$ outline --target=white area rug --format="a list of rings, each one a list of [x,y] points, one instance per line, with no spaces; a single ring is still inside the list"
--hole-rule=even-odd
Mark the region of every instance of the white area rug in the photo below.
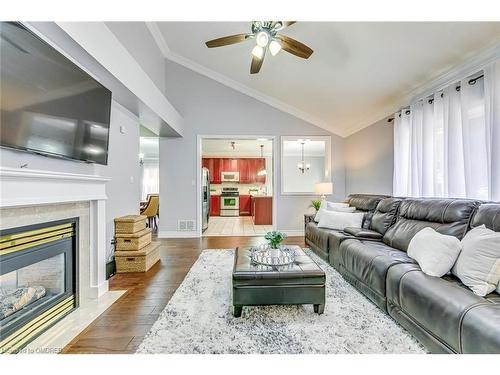
[[[342,278],[340,274],[310,251],[305,250],[325,270],[327,281],[325,314],[321,315],[314,314],[312,305],[244,307],[242,318],[234,318],[232,314],[231,296],[234,250],[204,250],[138,349],[138,353],[321,353],[425,353],[424,348],[386,314],[381,311]]]

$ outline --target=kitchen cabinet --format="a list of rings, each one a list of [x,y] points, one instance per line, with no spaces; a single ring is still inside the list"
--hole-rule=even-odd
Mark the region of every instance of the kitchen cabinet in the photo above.
[[[249,195],[240,195],[239,198],[239,215],[242,216],[250,216],[251,214],[251,196]]]
[[[251,203],[252,207],[251,209],[252,219],[255,225],[272,225],[272,197],[264,196],[253,196],[251,199]]]
[[[202,161],[202,166],[208,169],[209,171],[209,180],[211,184],[220,184],[221,182],[221,159],[219,158],[203,158]]]
[[[220,196],[218,195],[211,195],[210,198],[210,216],[220,216]]]
[[[213,184],[221,184],[221,172],[239,172],[240,176],[240,184],[252,184],[259,183],[264,184],[266,181],[266,175],[258,176],[258,172],[266,167],[265,158],[202,158],[202,166],[209,169],[210,183]]]
[[[224,158],[222,159],[218,159],[222,161],[221,173],[222,172],[237,172],[239,171],[238,164],[239,164],[237,158]]]

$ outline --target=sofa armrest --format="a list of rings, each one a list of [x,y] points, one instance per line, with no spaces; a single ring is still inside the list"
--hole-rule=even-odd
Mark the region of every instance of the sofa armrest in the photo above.
[[[314,218],[316,214],[304,214],[304,227],[306,228],[308,223],[313,222],[314,220]]]
[[[368,229],[352,227],[345,227],[344,232],[353,236],[357,238],[367,239],[374,240],[381,240],[383,236],[382,235],[382,234],[376,231]]]

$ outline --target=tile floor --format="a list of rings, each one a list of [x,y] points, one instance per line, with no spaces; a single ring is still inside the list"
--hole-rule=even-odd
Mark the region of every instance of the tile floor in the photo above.
[[[248,216],[236,217],[222,217],[214,216],[210,218],[208,228],[203,234],[203,236],[248,236],[263,235],[268,232],[273,230],[271,225],[254,225],[252,218]]]

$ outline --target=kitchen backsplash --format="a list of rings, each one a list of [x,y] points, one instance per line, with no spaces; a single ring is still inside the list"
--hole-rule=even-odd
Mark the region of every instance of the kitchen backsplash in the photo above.
[[[271,194],[267,190],[267,186],[264,184],[250,184],[228,183],[222,184],[210,184],[210,190],[212,195],[220,195],[222,187],[237,187],[240,195],[262,194]]]

